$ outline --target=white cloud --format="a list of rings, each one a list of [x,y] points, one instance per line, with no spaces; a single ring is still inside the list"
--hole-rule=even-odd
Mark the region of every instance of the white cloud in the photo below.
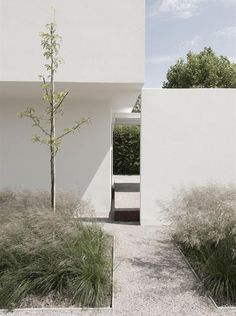
[[[146,63],[151,64],[168,64],[176,62],[179,58],[179,56],[175,55],[163,55],[161,56],[153,56],[149,58],[147,58]]]
[[[157,16],[164,15],[169,17],[176,18],[188,19],[197,14],[199,8],[202,3],[210,1],[208,0],[157,0],[157,1],[153,6],[150,11],[150,16]]]
[[[186,52],[194,48],[199,46],[202,42],[202,38],[198,35],[195,35],[191,40],[180,43],[176,50],[180,52],[184,50],[184,54],[179,54],[180,55],[175,54],[171,55],[162,55],[152,56],[148,58],[147,57],[146,63],[149,64],[160,64],[169,64],[176,63],[176,61],[180,58],[184,58],[184,55]]]
[[[236,39],[236,26],[229,26],[231,27],[227,27],[223,29],[219,30],[216,32],[215,33],[216,36],[221,38],[232,39]]]
[[[236,6],[236,0],[220,0],[221,4],[222,4],[227,7]]]
[[[179,48],[180,49],[190,50],[197,47],[202,43],[202,39],[199,35],[195,35],[192,39],[184,42],[180,43]]]

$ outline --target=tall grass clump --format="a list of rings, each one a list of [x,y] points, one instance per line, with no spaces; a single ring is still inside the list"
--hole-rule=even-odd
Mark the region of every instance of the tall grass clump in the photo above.
[[[215,300],[220,305],[236,305],[236,188],[228,186],[208,185],[207,186],[195,187],[188,190],[182,190],[167,207],[171,219],[174,239],[180,246],[183,252],[190,262],[202,280],[205,289]]]
[[[49,192],[19,192],[5,191],[0,193],[0,308],[12,308],[24,306],[29,298],[33,298],[34,303],[49,297],[59,305],[89,307],[102,306],[109,303],[109,298],[111,290],[111,244],[109,236],[96,224],[82,224],[79,219],[80,213],[84,213],[88,207],[74,196],[63,193],[58,194],[56,216],[51,210]]]

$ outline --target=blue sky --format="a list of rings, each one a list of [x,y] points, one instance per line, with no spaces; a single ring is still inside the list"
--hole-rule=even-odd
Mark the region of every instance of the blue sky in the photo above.
[[[161,87],[163,82],[166,78],[166,74],[169,66],[175,64],[176,60],[181,57],[185,57],[187,52],[190,50],[197,52],[201,51],[205,46],[210,46],[215,50],[217,54],[227,56],[231,60],[236,62],[236,0],[146,0],[146,74],[145,87]]]

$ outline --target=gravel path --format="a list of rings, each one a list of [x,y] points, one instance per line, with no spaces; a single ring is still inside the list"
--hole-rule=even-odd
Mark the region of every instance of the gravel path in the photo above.
[[[104,229],[115,236],[115,250],[114,293],[115,297],[113,310],[104,310],[100,312],[90,311],[67,310],[16,311],[8,315],[14,316],[73,316],[77,315],[86,316],[166,316],[193,316],[236,315],[236,310],[223,312],[217,311],[206,297],[200,296],[197,290],[197,283],[195,278],[176,248],[171,243],[167,227],[153,227],[112,223],[104,223]],[[0,311],[0,316],[5,315]]]
[[[219,312],[213,306],[206,297],[200,296],[197,290],[197,281],[179,253],[172,243],[166,227],[149,227],[135,225],[109,224],[104,225],[105,229],[115,235],[115,270],[114,274],[115,280],[115,302],[113,315],[120,316],[198,316],[229,315],[236,315],[236,310],[229,312]]]

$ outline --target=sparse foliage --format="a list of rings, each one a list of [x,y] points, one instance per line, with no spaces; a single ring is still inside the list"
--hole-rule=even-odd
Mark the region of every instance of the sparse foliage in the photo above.
[[[55,89],[55,75],[62,60],[59,55],[59,53],[61,38],[57,33],[55,23],[46,24],[47,31],[40,33],[41,41],[41,45],[44,51],[43,55],[47,61],[45,65],[47,75],[46,79],[43,75],[39,76],[42,81],[43,99],[45,106],[45,110],[43,115],[38,114],[35,108],[29,106],[26,110],[19,114],[20,118],[26,117],[30,119],[34,125],[31,126],[38,128],[41,134],[32,134],[32,141],[47,145],[50,151],[51,182],[51,207],[55,214],[56,207],[56,162],[55,158],[65,136],[72,134],[80,130],[81,126],[89,122],[89,118],[83,118],[75,122],[73,126],[69,128],[65,128],[60,134],[56,134],[56,120],[58,115],[63,115],[64,111],[64,102],[70,91],[63,91],[57,92]]]
[[[142,100],[142,96],[141,93],[138,97],[138,98],[133,108],[132,112],[135,113],[140,113],[141,111]]]

